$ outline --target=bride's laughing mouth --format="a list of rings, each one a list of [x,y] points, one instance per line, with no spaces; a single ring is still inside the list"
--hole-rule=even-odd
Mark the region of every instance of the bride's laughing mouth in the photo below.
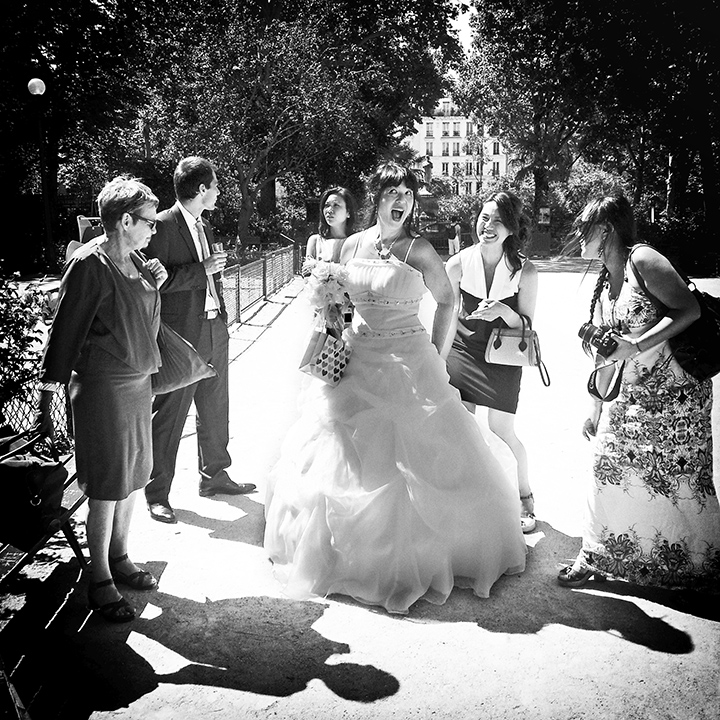
[[[393,209],[391,211],[391,216],[393,221],[398,222],[402,219],[403,215],[403,210]]]

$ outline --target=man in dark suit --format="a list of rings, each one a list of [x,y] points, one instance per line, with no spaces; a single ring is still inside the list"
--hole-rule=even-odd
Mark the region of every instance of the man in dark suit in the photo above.
[[[191,343],[202,357],[216,369],[217,377],[207,379],[170,393],[156,396],[153,403],[153,467],[150,483],[144,488],[151,516],[160,522],[175,523],[176,519],[169,498],[182,431],[191,403],[195,403],[200,478],[199,491],[200,496],[248,493],[256,489],[254,484],[236,484],[226,473],[232,461],[228,452],[229,432],[228,399],[228,343],[227,318],[220,279],[227,257],[224,251],[213,251],[213,234],[210,225],[202,216],[203,210],[214,210],[219,191],[215,168],[207,159],[189,156],[179,162],[173,177],[177,202],[157,216],[157,230],[146,250],[146,255],[158,258],[168,271],[168,278],[161,288],[161,315],[163,320]]]

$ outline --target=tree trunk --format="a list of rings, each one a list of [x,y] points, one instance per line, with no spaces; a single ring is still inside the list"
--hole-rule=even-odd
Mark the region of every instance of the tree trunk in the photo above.
[[[59,155],[58,141],[54,134],[48,133],[42,141],[42,151],[45,157],[41,160],[44,164],[43,193],[43,199],[46,228],[46,237],[44,251],[44,259],[47,269],[53,272],[59,270],[57,251],[57,210]]]
[[[645,137],[645,131],[644,127],[640,127],[639,144],[636,163],[635,184],[633,196],[633,203],[637,206],[640,202],[642,198],[644,190],[645,156],[646,156]]]
[[[548,205],[549,188],[549,184],[547,171],[544,165],[536,166],[533,168],[534,188],[534,195],[532,213],[533,224],[537,223],[540,213],[540,208]]]
[[[263,218],[269,218],[276,214],[277,210],[276,185],[273,180],[262,185],[259,190],[259,194],[256,206],[259,215]]]
[[[687,148],[677,148],[669,154],[667,183],[666,206],[665,210],[667,218],[675,217],[683,212],[686,206],[686,194],[689,176],[691,153]]]

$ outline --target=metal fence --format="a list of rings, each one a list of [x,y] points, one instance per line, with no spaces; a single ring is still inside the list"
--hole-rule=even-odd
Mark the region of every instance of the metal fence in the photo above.
[[[276,292],[293,279],[295,273],[299,271],[299,249],[292,247],[271,251],[263,258],[243,266],[232,266],[223,271],[223,297],[228,311],[228,325],[242,323],[242,316],[247,310]],[[34,425],[37,392],[34,387],[30,392],[9,402],[2,409],[5,416],[5,422],[18,432],[27,430]],[[56,392],[53,401],[51,411],[59,444],[66,445],[71,443],[72,433],[70,418],[70,407],[66,392]]]
[[[232,324],[242,322],[242,314],[257,303],[278,291],[292,279],[297,270],[297,250],[291,247],[270,252],[261,259],[243,266],[236,265],[225,269],[222,276],[223,288],[223,297],[228,315],[228,324]]]

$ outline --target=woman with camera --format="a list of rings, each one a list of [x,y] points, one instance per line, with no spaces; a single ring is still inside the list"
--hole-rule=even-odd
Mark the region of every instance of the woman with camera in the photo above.
[[[590,304],[590,320],[579,331],[586,351],[595,350],[596,368],[587,387],[593,400],[582,430],[585,439],[596,437],[593,466],[594,482],[590,492],[582,548],[573,565],[562,569],[557,578],[562,586],[581,587],[593,576],[599,580],[611,577],[647,585],[675,588],[706,588],[720,582],[720,512],[712,477],[712,380],[699,381],[680,368],[667,343],[701,316],[697,301],[669,260],[649,245],[637,244],[634,215],[628,200],[620,193],[599,197],[589,202],[574,223],[572,243],[579,241],[583,258],[601,260],[602,267]]]
[[[536,267],[520,251],[529,236],[529,222],[519,197],[509,192],[497,192],[488,198],[477,213],[472,227],[474,244],[451,257],[445,266],[453,289],[456,309],[448,336],[453,341],[446,361],[451,384],[458,388],[464,405],[474,414],[477,405],[488,407],[488,427],[510,448],[516,462],[520,502],[520,523],[524,533],[535,531],[534,500],[530,485],[526,449],[516,434],[514,425],[522,374],[522,367],[486,363],[485,354],[491,331],[496,327],[522,327],[521,315],[532,321],[536,304],[538,280]]]

